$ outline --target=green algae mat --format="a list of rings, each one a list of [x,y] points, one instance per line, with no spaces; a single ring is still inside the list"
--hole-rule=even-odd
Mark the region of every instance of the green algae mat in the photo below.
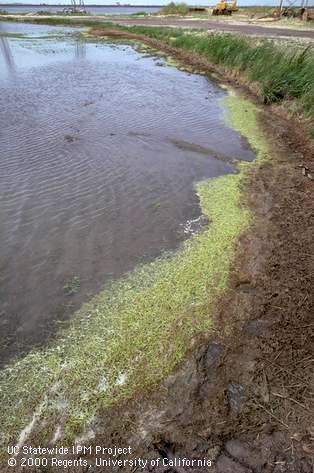
[[[235,243],[248,226],[252,217],[243,203],[244,184],[243,179],[252,168],[268,155],[268,150],[257,124],[255,106],[245,99],[230,93],[226,100],[229,123],[247,138],[257,154],[257,163],[241,163],[238,173],[198,183],[196,189],[203,214],[209,218],[208,227],[188,240],[175,252],[167,254],[151,263],[139,267],[133,272],[113,283],[81,308],[74,316],[68,328],[61,332],[51,347],[33,352],[4,369],[0,375],[0,414],[2,426],[0,434],[0,441],[4,452],[8,444],[22,443],[35,431],[43,446],[53,440],[71,441],[91,427],[99,409],[107,408],[143,389],[151,388],[165,378],[184,357],[194,338],[210,331],[217,297],[221,295],[226,287],[235,251]]]

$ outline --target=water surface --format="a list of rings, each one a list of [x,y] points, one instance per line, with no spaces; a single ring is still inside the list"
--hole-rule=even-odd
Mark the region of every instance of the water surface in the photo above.
[[[91,6],[86,4],[86,11],[91,14],[96,15],[128,15],[140,12],[145,12],[151,14],[156,13],[160,10],[160,6],[118,6],[114,5],[110,6],[99,6],[95,5]],[[60,5],[16,5],[0,5],[0,10],[4,10],[11,14],[28,13],[45,12],[49,12],[53,13],[63,11],[64,6]],[[69,4],[66,6],[69,7]]]
[[[127,45],[85,42],[73,36],[70,28],[5,23],[0,26],[0,149],[1,163],[0,186],[0,327],[1,361],[5,362],[36,344],[46,343],[55,329],[55,322],[66,320],[81,303],[87,300],[113,278],[120,276],[141,262],[157,257],[164,251],[176,248],[186,235],[183,230],[186,222],[199,216],[201,212],[195,190],[195,182],[234,171],[233,159],[253,159],[254,155],[240,136],[225,125],[223,99],[225,92],[204,77],[187,73],[166,65],[162,58],[149,56]]]

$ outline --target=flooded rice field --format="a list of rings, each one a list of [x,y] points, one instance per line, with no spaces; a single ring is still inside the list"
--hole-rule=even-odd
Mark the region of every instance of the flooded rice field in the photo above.
[[[4,363],[35,345],[46,343],[61,322],[69,318],[76,308],[108,283],[141,263],[177,247],[186,236],[185,228],[190,228],[190,221],[199,217],[201,212],[194,186],[196,182],[235,171],[234,160],[253,160],[254,155],[243,138],[225,124],[224,90],[203,76],[191,74],[170,66],[161,57],[153,56],[128,45],[83,41],[74,29],[0,22],[0,154],[1,158],[0,193],[0,362]]]

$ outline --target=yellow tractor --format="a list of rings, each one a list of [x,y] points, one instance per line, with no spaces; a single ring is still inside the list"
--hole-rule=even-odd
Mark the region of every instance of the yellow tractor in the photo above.
[[[212,15],[232,15],[232,13],[238,10],[237,5],[237,0],[231,1],[226,0],[228,1],[221,1],[217,3],[212,12]]]

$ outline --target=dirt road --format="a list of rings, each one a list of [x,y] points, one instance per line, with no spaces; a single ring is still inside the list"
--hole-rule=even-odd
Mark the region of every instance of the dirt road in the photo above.
[[[234,32],[248,35],[274,37],[281,37],[306,38],[314,41],[314,31],[306,30],[300,30],[277,27],[269,27],[244,24],[239,24],[223,22],[211,20],[198,20],[186,18],[160,18],[156,17],[152,18],[137,18],[115,17],[110,17],[110,21],[117,24],[130,25],[159,26],[169,26],[187,28],[197,28],[212,31]]]

